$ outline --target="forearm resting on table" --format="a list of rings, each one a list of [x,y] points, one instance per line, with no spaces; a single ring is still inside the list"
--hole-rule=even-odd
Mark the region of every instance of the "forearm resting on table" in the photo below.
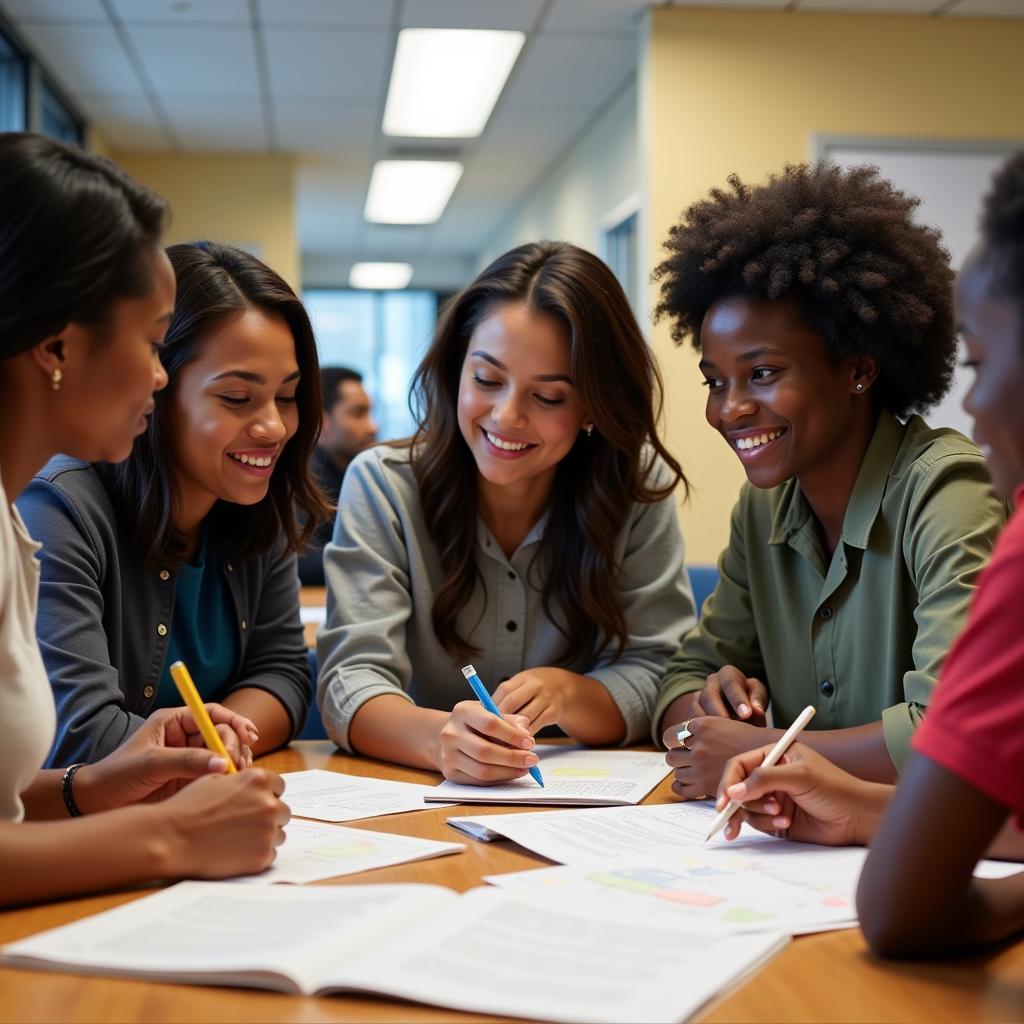
[[[567,691],[564,710],[559,726],[570,737],[581,743],[592,746],[614,746],[622,742],[626,733],[626,723],[608,689],[598,681],[590,677],[565,670],[559,670],[563,677],[563,683]]]
[[[349,726],[349,741],[353,750],[368,757],[409,766],[437,771],[440,767],[440,732],[450,716],[447,712],[417,706],[402,696],[385,694],[371,698],[359,707]]]
[[[290,716],[282,703],[272,694],[256,687],[242,687],[227,695],[222,702],[224,706],[248,718],[256,725],[260,738],[252,747],[253,756],[258,756],[269,753],[283,746],[290,741],[292,733],[292,724]]]
[[[165,835],[167,829],[156,804],[123,809],[78,819],[0,823],[0,906],[9,906],[143,882],[173,874],[172,844]]]

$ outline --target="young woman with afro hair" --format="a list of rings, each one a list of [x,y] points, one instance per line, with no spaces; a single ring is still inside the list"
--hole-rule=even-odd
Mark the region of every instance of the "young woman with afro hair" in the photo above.
[[[938,673],[965,614],[1006,513],[993,490],[979,448],[953,429],[933,429],[917,414],[937,402],[950,387],[956,352],[949,259],[936,232],[913,221],[916,202],[866,166],[849,170],[823,164],[790,166],[763,185],[750,187],[738,179],[688,208],[666,242],[668,257],[654,272],[662,287],[657,316],[671,319],[673,339],[693,341],[708,390],[706,417],[740,460],[748,478],[732,514],[730,540],[719,561],[719,583],[664,673],[652,721],[655,737],[664,737],[677,796],[688,799],[715,792],[727,759],[776,739],[807,704],[817,709],[805,742],[858,778],[892,783],[905,764],[913,734],[929,704]],[[770,703],[775,728],[765,727]]]

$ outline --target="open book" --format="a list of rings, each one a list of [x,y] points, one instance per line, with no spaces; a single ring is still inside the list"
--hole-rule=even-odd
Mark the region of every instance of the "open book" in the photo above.
[[[218,882],[185,882],[109,911],[7,945],[1,950],[6,965],[202,984],[235,985],[314,995],[345,991],[370,993],[471,1012],[567,1022],[680,1021],[764,962],[788,941],[783,935],[709,936],[631,917],[592,912],[584,905],[562,904],[554,909],[498,889],[476,889],[462,896],[444,888],[419,885],[242,888]]]
[[[604,750],[569,748],[553,745],[536,745],[535,750],[540,759],[539,765],[544,781],[543,788],[528,775],[507,783],[490,786],[461,785],[446,780],[425,795],[424,800],[463,803],[560,805],[571,806],[618,806],[639,804],[671,771],[663,753],[622,750]]]

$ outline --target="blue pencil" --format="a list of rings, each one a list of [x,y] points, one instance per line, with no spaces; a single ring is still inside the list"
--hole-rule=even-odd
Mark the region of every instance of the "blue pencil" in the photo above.
[[[503,719],[501,713],[483,684],[472,665],[463,666],[462,672],[478,699],[488,711]],[[543,779],[538,766],[528,768],[529,773],[540,786],[544,787]]]

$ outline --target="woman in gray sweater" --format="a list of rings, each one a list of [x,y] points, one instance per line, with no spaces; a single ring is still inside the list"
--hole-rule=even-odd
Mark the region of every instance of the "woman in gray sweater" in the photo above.
[[[421,412],[419,432],[405,444],[380,446],[358,455],[345,475],[333,540],[324,550],[329,612],[319,640],[321,672],[318,696],[327,731],[339,745],[375,757],[438,770],[456,782],[485,783],[518,777],[537,763],[533,735],[545,726],[557,726],[579,742],[605,747],[645,738],[660,672],[693,615],[674,491],[684,474],[657,435],[660,377],[618,281],[598,257],[566,243],[544,242],[520,247],[500,257],[445,308],[414,382]],[[504,716],[501,721],[470,696],[460,668],[472,660]]]
[[[314,336],[302,304],[285,282],[256,258],[240,250],[203,242],[168,249],[177,282],[174,315],[160,356],[170,381],[127,461],[117,466],[56,457],[36,476],[17,504],[31,532],[44,543],[37,634],[58,707],[57,739],[49,764],[96,760],[117,748],[158,708],[181,704],[167,667],[179,658],[188,664],[204,699],[218,701],[253,720],[258,730],[257,755],[286,743],[302,728],[311,697],[311,680],[300,620],[295,553],[324,516],[324,505],[306,467],[320,421],[320,393]]]

